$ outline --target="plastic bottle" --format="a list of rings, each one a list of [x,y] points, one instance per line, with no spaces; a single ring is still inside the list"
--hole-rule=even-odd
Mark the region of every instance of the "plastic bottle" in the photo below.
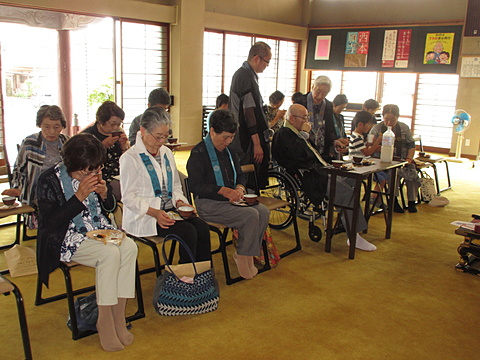
[[[382,140],[382,144],[380,158],[381,162],[390,163],[391,163],[393,159],[394,147],[395,139],[395,135],[391,129],[391,127],[388,127],[387,131],[383,134]]]

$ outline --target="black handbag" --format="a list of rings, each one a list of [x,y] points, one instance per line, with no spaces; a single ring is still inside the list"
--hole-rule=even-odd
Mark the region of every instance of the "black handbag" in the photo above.
[[[77,320],[77,326],[79,331],[88,331],[86,330],[96,331],[96,324],[98,317],[98,306],[96,300],[96,293],[94,292],[87,296],[77,298],[74,303],[76,316]],[[72,331],[72,325],[70,316],[67,321],[67,325]]]
[[[162,246],[162,255],[165,262],[165,270],[157,279],[153,299],[153,305],[157,313],[164,316],[175,316],[207,313],[217,309],[219,300],[219,290],[218,283],[215,277],[213,268],[210,266],[210,262],[195,263],[194,258],[189,248],[181,238],[176,235],[170,234],[165,237]],[[169,263],[165,249],[165,244],[170,241],[176,241],[185,249],[191,259],[192,263],[173,266]],[[182,278],[178,277],[186,270],[190,270],[193,277]],[[208,269],[199,273],[196,268],[207,263],[208,263]]]

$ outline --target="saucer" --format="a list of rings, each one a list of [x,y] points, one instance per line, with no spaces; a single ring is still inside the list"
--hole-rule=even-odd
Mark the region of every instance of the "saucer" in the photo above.
[[[21,203],[19,202],[15,202],[14,204],[9,206],[10,205],[6,205],[2,203],[1,207],[0,205],[0,210],[7,210],[16,208],[21,206]]]

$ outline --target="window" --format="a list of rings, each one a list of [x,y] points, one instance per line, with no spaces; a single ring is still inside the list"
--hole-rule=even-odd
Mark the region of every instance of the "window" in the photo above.
[[[119,30],[118,37],[121,33],[119,40],[119,45],[117,49],[117,72],[116,76],[117,84],[122,84],[117,86],[117,95],[122,100],[117,104],[125,110],[125,123],[127,130],[131,122],[135,117],[144,112],[147,106],[149,93],[154,89],[160,87],[168,89],[168,27],[156,24],[146,24],[130,22],[123,20],[118,20],[116,25]]]
[[[158,87],[168,88],[168,52],[169,26],[164,24],[149,24],[105,17],[100,17],[66,14],[72,17],[84,17],[83,21],[78,22],[79,26],[68,31],[70,43],[71,86],[72,116],[73,124],[83,128],[95,121],[95,115],[98,108],[105,100],[113,100],[124,109],[126,114],[125,123],[127,132],[131,121],[147,107],[148,96],[151,90]],[[35,126],[35,116],[40,106],[46,104],[59,104],[58,74],[59,42],[59,31],[49,28],[43,28],[35,21],[35,27],[26,25],[0,22],[0,39],[3,51],[1,55],[3,60],[1,89],[4,89],[5,128],[8,135],[8,155],[14,159],[17,152],[16,147],[26,136],[39,131]],[[33,18],[30,12],[37,14],[34,18],[47,21],[52,18],[62,19],[65,14],[40,10],[24,10],[28,19]],[[72,19],[72,24],[77,22]]]
[[[452,134],[450,119],[454,114],[459,79],[458,75],[446,74],[389,73],[371,72],[334,71],[312,71],[310,79],[311,83],[320,75],[329,76],[332,81],[332,88],[328,98],[333,99],[337,94],[345,93],[350,103],[361,103],[370,98],[377,99],[381,106],[387,104],[395,104],[399,106],[401,115],[399,120],[409,125],[415,135],[421,135],[423,145],[433,151],[448,152],[451,146]],[[355,113],[345,111],[346,130],[350,129],[350,123]]]
[[[455,111],[457,92],[459,79],[458,75],[450,74],[419,74],[417,93],[417,102],[415,110],[415,124],[414,131],[416,135],[421,135],[423,144],[431,147],[450,149],[452,137],[452,129],[451,118]]]
[[[297,82],[299,42],[294,40],[283,40],[260,36],[253,36],[208,30],[204,32],[203,105],[214,105],[217,96],[221,93],[229,94],[232,76],[246,59],[251,46],[257,41],[264,41],[271,47],[272,57],[269,65],[263,73],[259,75],[259,80],[260,91],[266,103],[270,94],[276,90],[282,91],[288,99],[297,90]]]

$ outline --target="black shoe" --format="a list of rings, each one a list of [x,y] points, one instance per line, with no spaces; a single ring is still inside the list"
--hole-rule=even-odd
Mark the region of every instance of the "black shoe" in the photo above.
[[[409,201],[408,204],[408,211],[411,213],[416,213],[417,211],[417,210],[416,206],[415,201]]]
[[[394,201],[394,207],[393,211],[396,213],[405,213],[404,209],[401,207],[399,203],[397,198],[395,198]]]

